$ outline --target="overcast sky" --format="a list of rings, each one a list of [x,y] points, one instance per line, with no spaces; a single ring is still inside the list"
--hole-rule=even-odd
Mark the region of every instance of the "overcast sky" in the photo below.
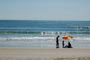
[[[0,19],[18,19],[22,20],[20,19],[37,20],[90,20],[90,0],[0,0]]]

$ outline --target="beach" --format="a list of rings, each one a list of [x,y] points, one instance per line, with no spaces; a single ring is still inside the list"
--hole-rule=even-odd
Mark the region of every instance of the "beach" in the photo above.
[[[60,49],[52,48],[0,48],[0,60],[90,60],[90,48],[71,48],[73,49],[69,48],[58,48]]]
[[[45,21],[38,20],[32,21],[34,20],[3,20],[5,21],[1,20],[0,21],[0,60],[90,60],[90,21],[49,21],[43,20]],[[62,48],[63,45],[62,44],[63,39],[61,39],[65,36],[71,36],[74,38],[68,41],[71,43],[71,44],[73,48],[67,49],[69,48]],[[56,44],[56,40],[58,40],[58,42],[57,43],[60,43],[58,44],[57,45],[61,48],[56,48]],[[58,39],[55,38],[59,35],[60,37]]]

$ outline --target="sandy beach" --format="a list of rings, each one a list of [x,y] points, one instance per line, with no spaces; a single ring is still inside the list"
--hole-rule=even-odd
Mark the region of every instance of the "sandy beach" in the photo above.
[[[0,48],[0,60],[90,60],[90,48],[85,49],[87,48],[71,48],[73,49],[63,48],[58,49],[52,48],[54,49],[50,48]]]

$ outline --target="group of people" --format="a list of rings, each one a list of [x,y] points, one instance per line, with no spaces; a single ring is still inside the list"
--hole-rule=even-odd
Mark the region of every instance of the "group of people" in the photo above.
[[[62,43],[62,48],[72,48],[72,46],[70,42],[68,41],[70,40],[64,40],[64,37]],[[60,48],[59,45],[59,36],[60,38],[59,34],[56,38],[56,48]],[[67,41],[67,45],[65,45],[65,41]]]

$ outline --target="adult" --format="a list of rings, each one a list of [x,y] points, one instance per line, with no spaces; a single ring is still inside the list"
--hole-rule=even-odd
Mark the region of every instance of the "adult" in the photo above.
[[[59,34],[56,38],[56,48],[59,48]]]

